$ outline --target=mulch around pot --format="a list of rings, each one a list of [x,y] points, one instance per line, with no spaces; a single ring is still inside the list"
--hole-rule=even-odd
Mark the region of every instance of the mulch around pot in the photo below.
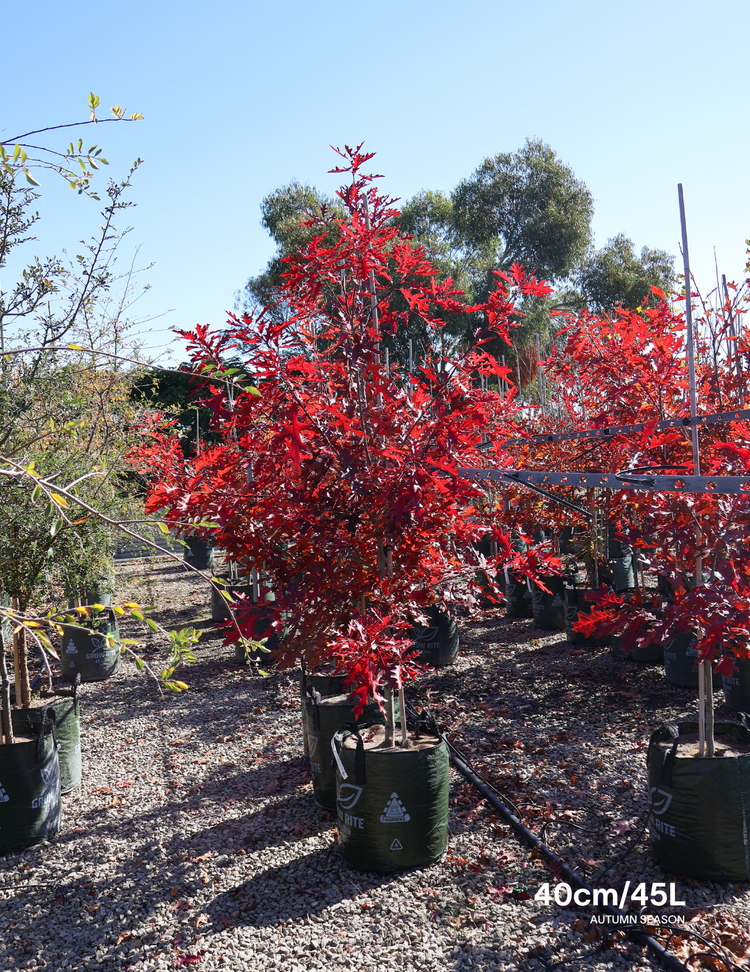
[[[83,785],[63,800],[63,824],[58,838],[0,860],[0,968],[133,969],[373,970],[650,969],[657,967],[634,944],[591,921],[591,910],[536,902],[534,894],[555,876],[453,770],[449,850],[444,860],[424,870],[395,876],[364,874],[347,867],[337,853],[334,816],[315,807],[309,771],[302,758],[297,675],[277,672],[264,679],[237,664],[209,625],[210,593],[173,564],[119,566],[117,599],[155,605],[154,617],[169,627],[196,623],[204,630],[196,664],[181,672],[191,691],[161,696],[155,684],[125,659],[121,675],[81,687]],[[435,671],[408,690],[411,701],[431,707],[449,738],[466,753],[475,769],[516,805],[528,825],[597,888],[674,880],[686,908],[659,909],[684,914],[703,935],[737,950],[750,923],[750,886],[701,884],[666,876],[651,862],[645,837],[600,879],[596,874],[622,853],[637,834],[646,808],[645,760],[649,734],[659,724],[695,714],[695,692],[668,684],[660,667],[617,660],[605,649],[570,648],[562,633],[537,631],[530,619],[509,620],[497,609],[459,622],[461,649],[455,666]],[[674,938],[668,947],[684,961],[706,946]],[[129,621],[122,634],[145,641],[144,657],[159,665],[146,633]],[[716,717],[737,720],[721,706]]]

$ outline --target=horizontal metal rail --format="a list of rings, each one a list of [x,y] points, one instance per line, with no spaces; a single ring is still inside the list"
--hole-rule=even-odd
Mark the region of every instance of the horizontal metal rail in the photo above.
[[[617,426],[610,426],[567,432],[543,434],[506,440],[502,445],[523,445],[560,442],[590,438],[594,439],[612,437],[617,435],[641,432],[651,428],[655,431],[674,428],[697,426],[746,420],[750,419],[750,408],[718,413],[700,414],[694,417],[687,416],[678,418],[658,421],[655,425],[651,422]]]
[[[459,468],[456,473],[459,478],[503,482],[507,484],[544,486],[549,485],[577,488],[602,488],[616,490],[639,490],[656,492],[739,494],[750,494],[750,473],[747,477],[735,476],[668,476],[640,471],[631,473],[581,472],[553,472],[507,469],[477,468]]]

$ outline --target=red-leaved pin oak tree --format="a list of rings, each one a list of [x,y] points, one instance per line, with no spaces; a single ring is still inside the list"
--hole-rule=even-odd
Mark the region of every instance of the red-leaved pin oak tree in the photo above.
[[[314,239],[288,260],[274,312],[231,319],[223,329],[185,332],[194,371],[206,378],[202,402],[211,409],[221,442],[186,460],[170,430],[151,429],[136,461],[156,474],[148,498],[148,512],[161,511],[168,522],[212,521],[216,542],[241,569],[259,568],[277,599],[261,608],[280,636],[279,662],[288,667],[303,658],[312,667],[331,657],[342,660],[362,709],[369,694],[390,711],[389,730],[393,739],[393,693],[418,672],[410,629],[464,571],[463,553],[477,534],[483,495],[478,485],[456,476],[457,468],[503,464],[502,443],[514,430],[514,388],[505,393],[477,388],[477,374],[508,379],[510,374],[483,350],[483,343],[499,336],[507,340],[514,320],[516,298],[549,293],[548,286],[517,268],[496,275],[496,288],[485,303],[471,306],[450,280],[440,281],[421,248],[395,228],[393,201],[380,194],[363,168],[373,156],[355,148],[340,153],[348,184],[339,191],[346,216],[326,212],[314,218]],[[381,342],[417,316],[431,332],[439,332],[445,316],[469,318],[477,335],[474,348],[453,360],[428,347],[411,375],[401,362],[389,361]],[[244,635],[256,634],[260,609],[247,608],[237,614]],[[496,445],[480,450],[489,438]]]

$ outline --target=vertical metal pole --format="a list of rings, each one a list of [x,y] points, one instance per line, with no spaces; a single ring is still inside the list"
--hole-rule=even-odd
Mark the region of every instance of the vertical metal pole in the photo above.
[[[687,352],[689,376],[690,406],[690,415],[693,420],[697,415],[697,402],[695,368],[695,359],[689,255],[683,187],[682,184],[678,184],[678,195],[681,227],[684,273],[687,333]],[[709,718],[712,725],[713,718],[712,668],[711,663],[699,663],[699,756],[713,756],[713,732],[707,733],[707,718],[709,706],[711,710]],[[698,431],[697,425],[694,421],[691,426],[694,475],[701,476]],[[702,557],[697,555],[695,565],[694,587],[702,585],[703,578]],[[696,532],[696,540],[700,541],[701,535],[699,527]]]
[[[538,380],[538,385],[540,406],[543,414],[545,410],[544,394],[542,373],[541,370],[541,365],[540,342],[539,335],[536,335],[537,364]]]

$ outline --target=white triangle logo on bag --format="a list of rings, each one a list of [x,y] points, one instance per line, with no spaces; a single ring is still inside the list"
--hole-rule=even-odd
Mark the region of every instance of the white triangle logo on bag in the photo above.
[[[380,817],[381,823],[407,822],[410,820],[410,816],[399,798],[396,792],[394,792]]]
[[[66,650],[66,654],[77,654],[77,649],[72,639],[69,640]]]
[[[0,802],[9,802],[9,798],[1,783],[0,785]]]
[[[46,786],[53,780],[54,776],[54,772],[47,768],[41,768],[41,773],[43,782]]]
[[[393,851],[403,850],[403,846],[398,839],[394,839],[390,846],[390,850]]]

